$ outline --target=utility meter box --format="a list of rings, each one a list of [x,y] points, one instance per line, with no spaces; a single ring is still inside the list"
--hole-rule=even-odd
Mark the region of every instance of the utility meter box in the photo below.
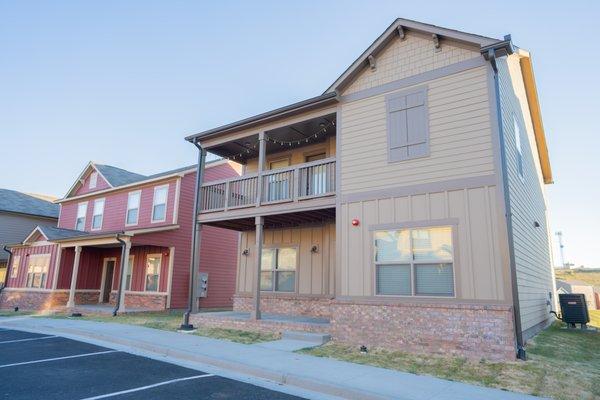
[[[207,297],[208,283],[208,273],[202,272],[200,272],[198,276],[198,284],[197,293],[198,297],[203,298]]]

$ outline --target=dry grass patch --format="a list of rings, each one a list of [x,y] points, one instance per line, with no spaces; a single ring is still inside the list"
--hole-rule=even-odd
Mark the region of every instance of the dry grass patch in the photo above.
[[[590,285],[600,287],[600,271],[587,271],[583,269],[576,270],[555,270],[555,275],[556,279],[563,280],[577,280],[585,282]]]
[[[118,315],[114,318],[112,315],[96,314],[87,314],[79,318],[85,320],[101,322],[108,322],[135,325],[150,328],[171,331],[177,331],[182,323],[183,310],[171,310],[162,312],[144,312]],[[208,337],[246,344],[250,344],[275,340],[279,337],[274,334],[261,333],[232,329],[200,327],[193,334],[200,336]],[[52,318],[68,318],[67,314],[55,314]]]
[[[459,358],[412,354],[375,349],[364,355],[357,348],[338,344],[330,344],[317,348],[301,350],[302,353],[331,358],[418,374],[430,375],[446,379],[558,399],[575,400],[600,398],[600,333],[590,333],[566,330],[562,328],[562,324],[557,323],[534,338],[528,345],[528,361],[501,362],[475,361]]]

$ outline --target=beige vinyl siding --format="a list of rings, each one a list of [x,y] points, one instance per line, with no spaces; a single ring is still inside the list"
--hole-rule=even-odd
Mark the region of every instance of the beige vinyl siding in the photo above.
[[[385,95],[393,92],[347,103],[343,103],[341,109],[341,182],[342,194],[354,193],[390,187],[432,182],[460,178],[493,174],[494,170],[490,115],[486,67],[479,67],[424,83],[428,87],[430,153],[428,157],[392,163],[388,163],[387,149],[386,112]]]
[[[499,78],[503,129],[504,133],[511,209],[513,224],[513,237],[522,328],[526,337],[531,336],[550,319],[550,307],[546,303],[549,298],[548,294],[553,291],[552,266],[549,244],[549,231],[547,223],[545,194],[534,135],[521,73],[518,56],[515,55],[499,60]],[[519,176],[513,117],[515,117],[521,133],[521,145],[523,157],[523,179]],[[536,220],[541,227],[533,227]]]
[[[335,224],[326,224],[326,225],[279,229],[264,229],[264,247],[274,247],[278,246],[285,247],[293,246],[298,248],[298,267],[296,274],[298,294],[315,296],[326,295],[333,295],[334,291],[335,243]],[[248,256],[240,255],[239,260],[236,287],[237,293],[251,293],[253,289],[253,282],[255,259],[255,231],[242,232],[240,248],[242,252],[245,248],[249,250]],[[312,246],[317,246],[319,250],[315,253],[311,252]]]
[[[509,301],[510,295],[508,268],[503,270],[499,243],[497,194],[495,186],[484,186],[473,188],[416,194],[412,195],[346,203],[341,206],[341,267],[340,285],[339,294],[343,296],[374,296],[374,269],[371,226],[381,224],[452,219],[458,220],[457,244],[454,242],[456,299],[460,300]],[[357,218],[361,224],[357,227],[351,226],[351,220]],[[455,301],[445,297],[443,301]]]
[[[440,49],[435,49],[431,36],[408,32],[403,41],[398,37],[391,42],[381,53],[376,56],[376,68],[373,72],[368,66],[348,87],[343,94],[348,94],[352,93],[425,72],[480,56],[479,50],[474,47],[461,47],[457,44],[442,40]]]
[[[266,168],[269,169],[269,162],[286,158],[290,160],[290,166],[307,162],[306,161],[306,156],[313,155],[322,152],[326,153],[326,157],[334,157],[336,153],[336,144],[335,135],[327,138],[324,142],[305,146],[293,149],[270,154],[267,154],[266,159]],[[246,167],[245,173],[249,174],[257,171],[258,165],[258,158],[248,160]]]

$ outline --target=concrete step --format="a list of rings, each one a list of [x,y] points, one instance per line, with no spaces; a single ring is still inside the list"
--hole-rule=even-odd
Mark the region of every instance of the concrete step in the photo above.
[[[316,333],[297,331],[284,331],[282,334],[282,339],[287,340],[300,341],[314,343],[318,345],[324,344],[331,340],[331,335],[323,333]]]

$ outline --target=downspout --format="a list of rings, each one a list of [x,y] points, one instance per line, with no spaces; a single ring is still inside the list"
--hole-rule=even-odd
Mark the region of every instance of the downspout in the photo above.
[[[501,163],[501,170],[505,205],[506,209],[505,213],[508,237],[509,258],[511,277],[511,285],[513,301],[513,308],[516,340],[517,346],[517,358],[523,360],[527,359],[526,352],[524,344],[520,311],[516,264],[514,247],[513,228],[511,205],[507,167],[507,162],[501,105],[500,91],[496,50],[499,47],[492,47],[487,50],[486,57],[490,63],[494,72],[494,86],[498,119]],[[500,43],[504,55],[512,54],[512,45],[510,42],[510,36],[506,36],[504,42]]]
[[[9,259],[8,257],[6,272],[4,281],[0,287],[0,294],[7,285],[10,275],[10,268],[13,257],[13,254],[9,247],[5,245],[3,248],[9,255]]]
[[[198,222],[198,214],[201,194],[200,190],[203,179],[204,166],[206,158],[206,151],[198,143],[195,139],[192,142],[197,148],[199,150],[197,166],[193,212],[192,245],[191,252],[191,256],[189,272],[189,293],[188,308],[183,316],[183,321],[180,327],[181,330],[193,330],[194,328],[189,319],[192,312],[195,299],[195,285],[196,269],[198,254],[199,232],[201,228]]]
[[[116,300],[112,315],[117,317],[117,312],[120,306],[120,302],[122,289],[123,285],[123,279],[126,279],[125,266],[125,260],[126,242],[121,239],[120,236],[125,233],[123,232],[116,234],[116,239],[121,245],[122,253],[121,251],[120,274],[121,274],[120,279]]]

